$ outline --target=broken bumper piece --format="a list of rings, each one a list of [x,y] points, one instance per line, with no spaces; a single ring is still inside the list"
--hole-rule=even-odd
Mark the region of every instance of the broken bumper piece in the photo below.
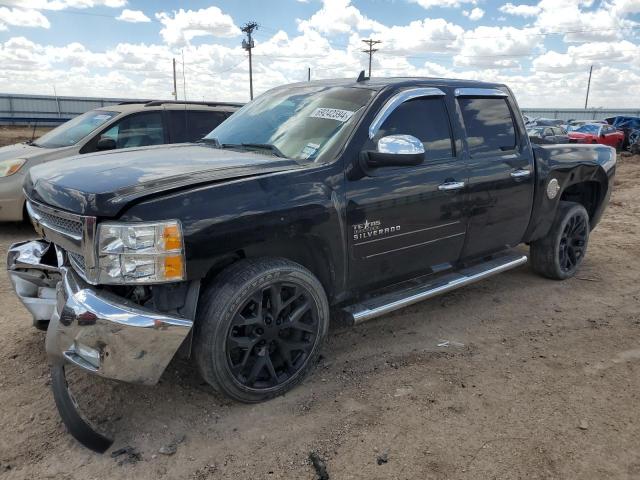
[[[89,449],[102,453],[110,447],[113,441],[96,430],[79,411],[66,380],[65,364],[72,364],[85,371],[111,379],[142,384],[155,384],[192,328],[192,321],[146,309],[106,290],[86,284],[68,265],[65,253],[45,240],[15,243],[9,250],[7,260],[8,272],[17,295],[32,315],[37,326],[47,325],[46,348],[50,363],[53,395],[60,415],[70,434]]]
[[[52,364],[71,363],[88,372],[111,379],[133,383],[152,385],[156,383],[190,331],[193,324],[191,320],[150,310],[101,288],[89,285],[72,269],[65,265],[64,254],[45,241],[32,241],[13,245],[9,251],[8,262],[9,274],[17,294],[36,320],[50,320],[46,340],[46,350]]]

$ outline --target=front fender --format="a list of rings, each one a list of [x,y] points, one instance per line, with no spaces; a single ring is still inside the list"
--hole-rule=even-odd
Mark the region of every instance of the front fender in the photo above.
[[[344,177],[338,166],[327,165],[317,167],[237,180],[195,188],[148,199],[129,208],[120,219],[125,221],[154,220],[175,218],[181,220],[185,239],[185,249],[187,260],[187,279],[192,280],[205,278],[237,259],[248,257],[283,257],[300,264],[316,275],[325,288],[330,299],[344,288],[346,266],[344,216],[344,207],[341,202]]]

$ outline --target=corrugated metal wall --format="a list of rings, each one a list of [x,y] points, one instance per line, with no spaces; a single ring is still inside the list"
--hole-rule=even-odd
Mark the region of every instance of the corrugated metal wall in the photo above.
[[[640,117],[640,109],[557,109],[535,108],[522,108],[523,114],[534,118],[542,117],[545,118],[550,118],[566,120],[574,119],[579,120],[602,120],[606,118],[617,116],[636,116]]]
[[[59,97],[43,95],[0,94],[0,125],[17,124],[31,124],[54,125],[65,121],[89,110],[103,106],[115,104],[124,101],[132,101],[132,99],[98,98],[90,97]],[[556,118],[565,120],[574,119],[602,119],[618,115],[631,116],[640,116],[640,109],[558,109],[536,108],[522,108],[523,114],[534,117]]]
[[[37,123],[43,125],[53,125],[61,123],[89,110],[126,101],[131,101],[132,99],[99,98],[85,97],[74,97],[37,95],[0,94],[0,124],[9,125],[13,124],[20,125]]]

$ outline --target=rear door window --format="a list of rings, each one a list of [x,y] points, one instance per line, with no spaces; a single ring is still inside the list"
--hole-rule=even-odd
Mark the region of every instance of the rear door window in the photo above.
[[[109,138],[115,141],[117,149],[138,147],[165,144],[165,135],[161,111],[155,111],[153,112],[148,112],[132,114],[125,117],[102,134],[100,138]]]
[[[384,122],[375,137],[375,141],[385,136],[392,135],[411,135],[419,139],[424,145],[427,162],[434,159],[449,158],[454,156],[453,143],[449,118],[443,98],[436,98],[422,97],[405,102],[395,109]]]
[[[198,110],[167,110],[171,134],[171,143],[195,142],[203,138],[227,118],[230,114],[226,112]]]
[[[514,150],[516,146],[516,138],[515,125],[510,108],[505,98],[487,98],[483,97],[473,98],[458,98],[464,121],[471,156]]]

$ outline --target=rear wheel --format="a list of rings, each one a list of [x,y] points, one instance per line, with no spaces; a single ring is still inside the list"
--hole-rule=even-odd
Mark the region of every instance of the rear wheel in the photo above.
[[[299,265],[283,259],[258,259],[240,261],[221,273],[213,284],[204,291],[201,297],[194,341],[195,360],[204,379],[219,391],[237,400],[250,403],[266,400],[285,393],[301,381],[313,366],[328,329],[329,309],[325,293],[320,283],[310,272]]]
[[[530,248],[530,256],[533,269],[538,273],[549,278],[561,280],[572,277],[580,266],[586,253],[590,230],[588,213],[582,205],[572,202],[561,202],[553,224],[546,236],[531,243]]]

